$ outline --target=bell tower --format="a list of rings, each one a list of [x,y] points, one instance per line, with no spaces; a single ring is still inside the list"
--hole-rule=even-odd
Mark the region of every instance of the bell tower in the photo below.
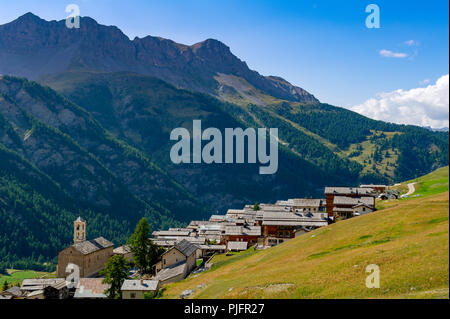
[[[74,222],[74,244],[86,241],[86,222],[80,215]]]

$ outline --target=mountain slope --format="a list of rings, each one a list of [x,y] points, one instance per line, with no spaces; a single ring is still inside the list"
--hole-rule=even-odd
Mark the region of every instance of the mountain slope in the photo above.
[[[268,200],[274,201],[283,196],[295,196],[300,193],[311,196],[321,193],[321,187],[326,180],[338,183],[344,183],[349,180],[347,172],[333,176],[328,175],[320,168],[284,148],[280,148],[278,173],[271,175],[258,175],[258,165],[246,164],[233,165],[215,164],[194,164],[174,165],[169,159],[170,149],[174,143],[169,137],[171,130],[177,127],[185,127],[191,131],[193,118],[202,120],[202,128],[215,127],[224,132],[225,128],[246,127],[258,127],[252,123],[244,121],[232,112],[241,110],[238,106],[224,103],[207,95],[178,89],[158,79],[135,74],[123,73],[105,73],[67,72],[46,77],[44,82],[89,111],[100,123],[117,137],[138,148],[153,158],[177,180],[216,210],[224,211],[229,208],[242,206],[249,202]]]
[[[216,40],[211,39],[189,46],[181,44],[163,38],[148,36],[130,41],[117,27],[100,25],[93,19],[86,17],[80,18],[80,29],[68,29],[65,25],[65,20],[48,22],[28,12],[14,21],[0,26],[0,74],[23,76],[32,79],[37,79],[44,75],[71,70],[93,70],[107,72],[129,71],[157,77],[176,86],[219,96],[219,84],[214,77],[219,73],[233,75],[244,80],[257,89],[277,99],[313,103],[317,102],[314,96],[278,77],[265,77],[249,69],[246,63],[234,56],[226,45]]]
[[[434,298],[449,298],[449,214],[448,167],[440,170],[438,180],[445,176],[447,186],[444,192],[425,197],[398,201],[394,207],[336,223],[300,236],[278,246],[262,251],[248,251],[229,257],[222,255],[214,258],[215,265],[210,270],[177,283],[168,285],[163,294],[163,298],[179,298],[181,292],[187,289],[194,289],[193,298]],[[365,285],[367,275],[366,268],[369,264],[377,264],[380,270],[380,288],[367,289]],[[429,181],[427,176],[423,179]]]
[[[37,263],[38,256],[42,254],[41,262],[53,260],[58,250],[71,242],[73,221],[80,212],[89,222],[89,236],[103,235],[117,244],[126,241],[138,220],[145,215],[154,229],[178,226],[192,218],[202,218],[207,215],[207,208],[190,193],[170,177],[141,152],[122,141],[115,138],[108,132],[87,112],[50,89],[26,80],[5,76],[0,78],[0,143],[1,151],[0,174],[0,212],[5,222],[0,232],[1,241],[0,256],[3,262],[17,263],[21,260]],[[51,231],[41,232],[47,227],[52,227]],[[30,245],[36,249],[25,248]]]
[[[360,182],[385,183],[424,174],[435,168],[448,164],[448,133],[437,133],[418,127],[393,124],[372,120],[351,111],[325,104],[309,104],[289,102],[271,102],[263,106],[251,104],[245,106],[220,102],[202,95],[179,90],[155,79],[135,74],[119,73],[65,72],[45,77],[42,81],[85,108],[116,136],[127,141],[152,156],[168,164],[168,132],[181,125],[189,128],[193,119],[203,119],[205,128],[211,126],[220,128],[241,126],[250,127],[278,127],[283,150],[288,152],[290,157],[300,159],[293,169],[296,175],[302,171],[306,163],[313,166],[328,178],[325,183],[321,177],[312,177],[318,173],[309,174],[308,183],[315,182],[318,186],[311,185],[309,195],[319,194],[315,189],[323,187],[324,183],[353,184]],[[289,163],[282,154],[279,167],[287,167]],[[416,161],[409,161],[410,157],[416,157]],[[357,156],[356,151],[360,152],[361,156]],[[296,189],[300,194],[303,189]]]

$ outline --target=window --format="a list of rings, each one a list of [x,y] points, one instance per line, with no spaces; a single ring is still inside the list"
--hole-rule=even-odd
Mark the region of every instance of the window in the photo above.
[[[130,297],[131,299],[135,299],[136,297],[135,293],[130,293]]]

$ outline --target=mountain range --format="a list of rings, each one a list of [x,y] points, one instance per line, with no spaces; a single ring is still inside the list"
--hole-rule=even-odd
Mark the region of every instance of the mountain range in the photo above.
[[[80,213],[88,220],[88,237],[103,235],[117,244],[125,242],[139,218],[147,216],[153,229],[185,225],[189,220],[205,218],[214,213],[256,202],[271,202],[282,198],[322,196],[324,185],[356,185],[360,183],[389,183],[412,178],[448,164],[448,132],[435,132],[415,126],[399,125],[372,120],[354,112],[318,101],[313,95],[279,77],[260,75],[231,53],[230,48],[219,41],[210,39],[190,46],[151,36],[131,40],[114,26],[104,26],[87,17],[81,18],[79,29],[67,29],[64,21],[47,21],[28,13],[0,27],[0,214],[3,222],[0,226],[0,259],[10,267],[51,267],[57,251],[72,241],[72,220]],[[173,164],[169,157],[172,142],[169,137],[172,128],[183,127],[191,130],[193,119],[201,119],[204,127],[215,127],[222,131],[229,127],[275,127],[280,130],[279,171],[272,175],[258,175],[258,165],[248,164]]]

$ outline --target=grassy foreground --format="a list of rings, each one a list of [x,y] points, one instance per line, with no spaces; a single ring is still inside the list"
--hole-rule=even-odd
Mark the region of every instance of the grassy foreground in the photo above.
[[[22,270],[8,269],[6,274],[0,274],[0,286],[3,285],[3,282],[6,281],[10,284],[15,283],[21,283],[23,279],[38,278],[53,278],[55,277],[55,273],[40,272],[31,270]]]
[[[273,248],[262,251],[249,250],[229,257],[222,255],[214,259],[215,264],[212,269],[201,274],[192,275],[183,281],[166,286],[162,298],[178,298],[183,290],[194,289],[191,298],[449,298],[449,210],[448,167],[423,177],[419,183],[418,191],[423,196],[397,201],[392,207],[370,214],[343,221],[311,232]],[[380,269],[380,288],[367,288],[365,284],[367,275],[366,268],[368,264],[377,264]]]

